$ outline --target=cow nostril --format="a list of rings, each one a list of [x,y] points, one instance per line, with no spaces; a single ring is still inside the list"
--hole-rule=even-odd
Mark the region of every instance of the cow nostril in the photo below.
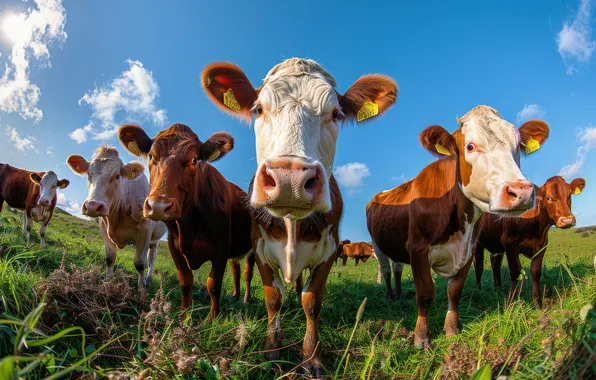
[[[513,201],[517,200],[518,196],[516,192],[513,191],[511,187],[507,187],[506,190],[506,192],[511,201]]]
[[[304,186],[305,190],[310,191],[308,190],[313,190],[315,183],[317,179],[314,177],[312,178],[307,180]]]
[[[104,207],[101,203],[97,208],[97,210],[96,208],[97,213],[102,213],[104,211]]]
[[[264,189],[267,190],[271,190],[271,189],[276,187],[276,183],[275,179],[270,173],[270,171],[268,167],[267,169],[263,171],[262,180],[262,184]]]

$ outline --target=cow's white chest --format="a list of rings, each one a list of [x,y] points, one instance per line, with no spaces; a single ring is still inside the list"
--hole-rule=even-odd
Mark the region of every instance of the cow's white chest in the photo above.
[[[472,257],[473,249],[472,235],[474,228],[473,224],[465,223],[465,228],[463,232],[459,231],[452,235],[445,244],[439,245],[431,246],[429,254],[430,264],[432,268],[439,276],[447,278],[454,276]]]
[[[256,255],[257,254],[261,260],[275,270],[280,270],[285,281],[289,283],[294,282],[304,269],[311,269],[316,267],[322,263],[327,261],[336,252],[336,243],[331,234],[331,225],[322,231],[321,238],[318,242],[312,242],[296,241],[287,235],[280,240],[274,239],[267,235],[264,229],[260,227],[261,231],[261,237],[258,242]]]

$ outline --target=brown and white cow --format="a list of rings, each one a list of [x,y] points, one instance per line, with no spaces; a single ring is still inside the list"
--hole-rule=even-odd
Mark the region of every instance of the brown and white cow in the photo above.
[[[41,222],[42,226],[40,230],[40,248],[45,249],[45,240],[46,230],[53,215],[57,200],[56,190],[65,188],[69,185],[69,181],[65,179],[58,180],[57,176],[53,171],[41,172],[33,172],[16,168],[6,164],[0,164],[0,211],[1,213],[4,200],[10,207],[24,211],[24,216],[23,231],[29,244],[31,228],[32,230],[33,221]]]
[[[561,176],[556,176],[547,180],[543,186],[536,189],[537,197],[537,203],[535,208],[522,214],[519,218],[501,218],[496,215],[487,214],[483,215],[476,225],[477,233],[475,256],[476,287],[480,287],[481,279],[484,265],[484,250],[487,249],[491,254],[491,264],[493,271],[494,284],[496,288],[501,287],[501,267],[504,253],[506,254],[511,278],[511,288],[509,301],[513,300],[516,294],[521,290],[518,286],[519,277],[522,269],[519,257],[520,253],[531,260],[532,295],[534,303],[537,307],[541,307],[540,279],[543,259],[548,243],[548,231],[553,226],[563,229],[573,227],[577,221],[571,210],[571,198],[572,194],[578,195],[585,187],[585,180],[579,177],[568,184]]]
[[[302,292],[302,302],[307,321],[303,352],[306,359],[304,366],[315,375],[323,373],[318,347],[318,323],[326,281],[335,257],[338,240],[338,228],[343,206],[340,191],[332,173],[337,138],[341,121],[346,120],[362,121],[383,113],[396,101],[397,87],[393,79],[380,75],[366,75],[357,80],[344,95],[336,93],[336,80],[314,60],[291,58],[271,68],[260,88],[255,89],[240,68],[230,63],[213,63],[202,72],[202,84],[209,98],[225,112],[249,121],[255,116],[257,168],[249,193],[254,220],[253,235],[257,262],[263,281],[269,319],[267,339],[265,345],[267,359],[278,358],[281,339],[279,312],[283,302],[284,290],[282,279],[289,283],[298,280],[303,270],[310,267],[311,275]]]
[[[520,151],[523,147],[528,154],[548,137],[548,126],[542,121],[528,121],[517,130],[513,125],[501,118],[497,111],[487,106],[477,106],[458,120],[460,126],[452,135],[440,126],[427,127],[420,135],[420,143],[433,154],[446,157],[430,164],[420,172],[416,178],[396,188],[375,195],[367,207],[367,226],[373,240],[376,255],[382,265],[387,287],[390,293],[390,274],[387,256],[395,262],[411,264],[415,284],[418,307],[418,318],[414,334],[414,344],[419,347],[427,347],[429,343],[429,328],[427,316],[435,295],[435,287],[431,274],[431,268],[439,275],[448,279],[449,308],[446,316],[444,328],[448,336],[458,333],[458,306],[464,282],[472,262],[474,222],[484,213],[492,213],[502,216],[519,216],[525,211],[534,207],[535,195],[533,183],[526,180],[519,168]]]
[[[352,257],[355,261],[355,265],[358,265],[359,261],[366,262],[369,258],[374,257],[374,250],[371,244],[364,242],[358,242],[354,243],[350,243],[344,245],[341,253],[342,265],[346,265],[348,259]]]
[[[112,278],[117,248],[123,249],[130,241],[135,243],[134,265],[138,272],[138,285],[142,301],[145,296],[144,288],[149,285],[152,279],[153,267],[157,253],[159,241],[166,231],[165,225],[143,217],[142,206],[149,192],[148,181],[144,173],[144,165],[134,161],[124,165],[116,149],[112,147],[102,146],[95,151],[90,162],[82,156],[74,154],[69,156],[66,161],[71,170],[77,174],[86,176],[88,181],[88,195],[82,206],[83,215],[99,219],[100,230],[106,252],[106,279]],[[145,271],[148,267],[148,272],[145,280]]]
[[[171,256],[176,266],[182,293],[182,309],[188,308],[192,303],[193,270],[197,270],[207,261],[211,261],[212,267],[207,283],[207,289],[211,299],[210,321],[218,314],[221,289],[227,261],[247,257],[245,276],[247,285],[245,303],[250,297],[250,284],[253,272],[254,260],[252,253],[251,230],[252,220],[246,202],[247,194],[236,185],[228,181],[210,163],[225,156],[234,146],[233,136],[223,132],[215,133],[203,143],[191,128],[183,124],[175,124],[152,139],[137,125],[124,125],[119,130],[119,139],[132,154],[145,156],[149,160],[150,182],[150,192],[144,204],[144,215],[149,218],[165,222],[168,229],[168,242]],[[235,279],[239,277],[238,263],[232,264]],[[239,294],[238,284],[235,280],[235,294]]]

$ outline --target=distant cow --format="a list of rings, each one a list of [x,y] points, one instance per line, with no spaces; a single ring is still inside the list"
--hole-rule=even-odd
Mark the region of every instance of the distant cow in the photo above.
[[[24,211],[24,216],[23,231],[29,245],[30,234],[32,227],[33,221],[41,222],[42,226],[40,230],[40,248],[45,249],[45,237],[47,227],[52,217],[57,200],[57,196],[56,192],[57,188],[64,189],[69,185],[69,181],[65,179],[58,180],[57,176],[53,171],[43,172],[33,172],[15,168],[7,164],[0,164],[0,212],[2,208],[4,200],[10,207]]]
[[[153,267],[157,253],[159,241],[166,231],[165,224],[142,217],[143,203],[149,192],[148,181],[144,173],[144,165],[134,161],[127,164],[123,164],[116,149],[108,146],[102,146],[95,151],[90,162],[80,155],[72,154],[67,159],[67,164],[75,173],[87,176],[88,195],[82,206],[82,213],[87,216],[100,219],[100,231],[104,242],[106,253],[106,279],[112,278],[117,248],[123,249],[130,241],[135,243],[134,265],[138,272],[138,285],[142,300],[145,294],[144,287],[151,283]],[[149,269],[145,280],[145,268]]]
[[[346,239],[339,242],[337,247],[336,254],[335,263],[337,264],[339,260],[343,257],[343,248],[346,244],[350,244],[351,242],[350,240]]]
[[[346,265],[348,258],[354,258],[356,267],[358,265],[359,261],[366,262],[369,258],[374,256],[374,251],[373,246],[369,244],[364,242],[357,242],[344,245],[343,248],[341,257],[342,259],[342,265]]]
[[[576,222],[575,217],[571,211],[571,195],[580,193],[585,188],[585,179],[577,178],[569,184],[560,176],[556,176],[547,180],[543,186],[537,189],[537,204],[535,208],[514,219],[488,214],[483,215],[476,226],[478,235],[475,252],[476,287],[480,287],[484,263],[484,248],[491,252],[491,264],[493,272],[494,284],[496,288],[501,287],[501,267],[504,253],[506,253],[511,280],[511,289],[509,298],[510,302],[519,291],[518,282],[522,267],[519,258],[520,253],[532,260],[531,265],[532,295],[535,306],[541,307],[540,280],[543,259],[548,243],[548,230],[553,226],[560,228],[569,228],[574,226]]]
[[[420,172],[416,178],[394,189],[375,195],[367,207],[367,223],[377,257],[382,265],[387,288],[387,295],[391,294],[390,273],[387,256],[397,263],[411,263],[418,306],[418,318],[414,334],[414,345],[426,348],[429,344],[429,327],[427,316],[435,295],[435,286],[430,272],[431,268],[439,275],[448,279],[449,310],[446,317],[444,328],[448,336],[458,333],[458,305],[466,277],[472,262],[474,224],[483,212],[497,214],[501,216],[518,216],[534,206],[535,198],[534,186],[523,175],[519,168],[519,156],[522,149],[527,153],[534,151],[548,136],[548,127],[545,122],[533,120],[526,123],[517,130],[513,125],[501,118],[498,112],[490,107],[480,106],[474,108],[458,120],[460,126],[452,135],[440,126],[427,127],[420,135],[420,143],[433,154],[446,157],[430,164]]]
[[[151,219],[164,221],[168,229],[168,242],[171,255],[177,269],[182,295],[182,309],[188,308],[192,303],[193,270],[197,270],[207,261],[211,261],[212,267],[207,283],[207,289],[211,299],[210,321],[218,314],[223,277],[228,259],[237,260],[247,256],[245,276],[247,285],[245,301],[250,297],[250,283],[252,278],[254,263],[251,238],[251,218],[246,202],[247,194],[240,188],[227,180],[210,163],[223,157],[234,148],[234,140],[231,135],[223,132],[215,133],[203,143],[187,125],[175,124],[152,139],[137,125],[123,125],[119,131],[119,139],[130,152],[138,156],[142,155],[148,159],[151,185],[149,194],[144,204],[144,215]],[[233,271],[238,279],[238,264],[232,264]]]
[[[293,282],[299,279],[303,270],[309,267],[311,275],[302,291],[302,302],[307,322],[303,348],[304,367],[317,377],[323,373],[319,352],[318,323],[326,281],[334,260],[339,239],[338,229],[343,207],[340,191],[332,174],[337,138],[342,120],[364,121],[383,113],[397,100],[397,86],[392,79],[379,75],[366,75],[357,80],[343,96],[336,92],[336,80],[314,60],[291,58],[270,69],[261,86],[255,89],[241,69],[230,63],[213,63],[202,72],[202,84],[209,98],[220,108],[230,114],[251,121],[255,116],[256,152],[257,169],[249,193],[255,224],[253,235],[258,267],[262,277],[269,320],[265,347],[267,360],[278,358],[281,341],[280,311],[283,301],[284,289],[281,281]]]

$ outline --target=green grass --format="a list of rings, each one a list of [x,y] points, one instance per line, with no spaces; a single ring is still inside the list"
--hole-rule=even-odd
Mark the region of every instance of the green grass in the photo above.
[[[212,325],[203,322],[209,311],[209,299],[204,286],[211,265],[207,264],[196,273],[193,309],[183,318],[179,313],[180,294],[175,269],[165,244],[160,245],[153,285],[149,293],[151,304],[140,305],[136,296],[136,272],[132,263],[133,249],[129,246],[117,254],[115,279],[104,284],[104,251],[97,224],[60,213],[55,213],[47,233],[48,250],[38,251],[38,224],[33,232],[30,246],[26,246],[20,230],[22,215],[5,209],[0,215],[0,244],[11,247],[0,264],[0,319],[23,322],[41,303],[47,303],[39,320],[31,326],[31,336],[41,339],[77,325],[82,326],[85,334],[68,334],[42,346],[21,346],[14,350],[19,326],[0,322],[0,358],[16,354],[30,358],[40,358],[37,367],[23,376],[33,378],[48,376],[68,367],[72,377],[93,371],[99,374],[151,374],[156,378],[239,378],[272,379],[289,375],[301,361],[301,345],[305,327],[305,317],[293,289],[288,284],[281,317],[284,349],[278,362],[265,362],[262,353],[267,323],[261,282],[257,270],[252,284],[253,300],[249,305],[233,300],[230,270],[226,272],[220,315]],[[442,331],[447,306],[446,281],[435,276],[437,295],[430,313],[432,347],[423,351],[413,347],[413,330],[418,312],[413,296],[397,301],[384,301],[384,285],[376,285],[377,263],[373,259],[356,267],[351,260],[347,266],[334,266],[328,280],[320,324],[320,339],[327,373],[348,379],[365,378],[468,378],[480,367],[489,363],[494,377],[500,374],[520,379],[557,377],[578,378],[582,370],[586,379],[596,371],[592,354],[596,349],[595,313],[590,313],[585,324],[580,319],[580,309],[596,300],[596,278],[593,261],[596,250],[596,233],[585,238],[571,230],[550,230],[550,244],[545,258],[542,280],[545,306],[540,311],[532,308],[528,280],[524,282],[523,299],[505,308],[504,302],[509,286],[509,273],[504,265],[504,290],[494,290],[487,256],[481,290],[475,289],[473,268],[467,280],[460,306],[461,335],[447,339]],[[410,268],[406,266],[403,278],[405,292],[414,290]],[[367,301],[361,319],[356,325],[357,311],[366,297]],[[10,363],[21,370],[31,362]],[[529,260],[521,258],[524,269],[529,273]]]

